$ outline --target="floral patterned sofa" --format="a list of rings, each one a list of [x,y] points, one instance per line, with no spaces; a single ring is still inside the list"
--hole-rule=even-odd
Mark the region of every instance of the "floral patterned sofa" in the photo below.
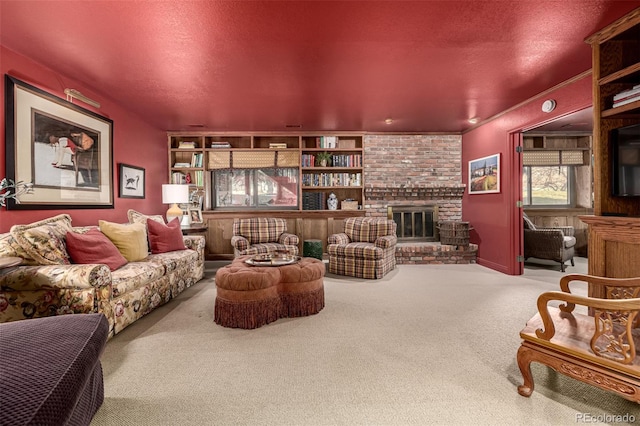
[[[68,232],[72,232],[74,236],[93,233],[101,234],[104,223],[100,220],[100,226],[72,227],[70,215],[63,214],[28,225],[14,225],[9,233],[0,234],[0,257],[22,257],[22,265],[0,269],[0,322],[75,313],[104,313],[109,323],[109,339],[135,321],[178,295],[185,289],[201,279],[204,273],[204,236],[180,236],[184,249],[150,254],[148,245],[140,259],[126,259],[123,264],[112,271],[112,266],[100,262],[88,263],[75,262],[67,252],[71,252],[71,237],[65,238]],[[148,232],[151,239],[150,227],[144,222],[151,220],[164,223],[162,216],[148,216],[129,210],[129,224],[117,224],[121,229],[141,231],[146,244]],[[125,236],[125,244],[137,239]]]

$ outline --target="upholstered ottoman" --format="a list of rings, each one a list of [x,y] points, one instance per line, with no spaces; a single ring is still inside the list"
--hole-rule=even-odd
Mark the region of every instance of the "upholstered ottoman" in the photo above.
[[[215,278],[217,293],[215,303],[215,312],[214,319],[217,324],[227,327],[249,329],[257,328],[274,321],[280,317],[280,299],[277,286],[280,280],[280,270],[276,267],[256,267],[245,264],[242,260],[247,258],[246,256],[235,259],[231,264],[218,269]]]
[[[324,294],[323,279],[325,270],[325,266],[323,262],[317,259],[309,257],[310,258],[302,258],[299,262],[289,265],[277,267],[281,274],[280,282],[278,285],[281,302],[281,317],[297,317],[311,315],[318,313],[324,306]]]
[[[323,262],[312,258],[303,258],[294,264],[274,267],[251,266],[243,262],[251,256],[245,256],[234,259],[232,263],[217,270],[215,279],[217,291],[215,306],[214,320],[217,324],[227,327],[249,329],[257,328],[283,317],[296,317],[317,314],[324,306],[324,293],[323,280],[325,267]]]
[[[106,345],[109,327],[106,317],[101,314],[71,314],[49,317],[23,320],[0,324],[0,425],[88,425],[104,400],[104,386],[100,357]]]

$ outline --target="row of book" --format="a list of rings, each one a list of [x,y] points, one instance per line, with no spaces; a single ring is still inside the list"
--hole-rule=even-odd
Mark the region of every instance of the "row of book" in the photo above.
[[[327,197],[325,193],[321,192],[316,192],[302,191],[302,210],[321,210],[325,209]]]
[[[335,167],[362,167],[362,155],[358,154],[349,155],[345,155],[341,154],[339,155],[333,154],[331,160],[330,166]],[[315,167],[315,155],[311,154],[302,154],[301,159],[301,167]]]
[[[341,139],[336,136],[322,136],[320,137],[316,137],[316,148],[329,148],[352,149],[356,148],[356,139]]]
[[[302,185],[312,187],[321,187],[344,186],[362,186],[362,180],[361,173],[303,173],[302,178]]]
[[[618,107],[640,100],[640,84],[638,84],[629,89],[614,95],[613,100],[613,108]]]
[[[193,178],[191,173],[176,172],[172,173],[171,178],[171,184],[189,184],[199,186],[204,186],[204,171],[200,170],[201,171],[193,171]]]

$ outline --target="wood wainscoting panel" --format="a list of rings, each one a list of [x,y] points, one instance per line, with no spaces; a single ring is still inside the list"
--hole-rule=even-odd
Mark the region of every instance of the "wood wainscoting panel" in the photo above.
[[[640,217],[621,217],[586,215],[579,218],[589,226],[588,271],[590,275],[617,278],[636,277],[640,276]],[[605,297],[604,289],[590,285],[588,293],[590,297]]]
[[[233,218],[264,217],[277,217],[286,219],[288,232],[298,235],[300,240],[299,248],[301,254],[303,249],[303,240],[308,239],[320,239],[323,243],[323,253],[326,249],[328,235],[338,232],[342,232],[344,219],[348,217],[365,215],[364,210],[335,210],[299,211],[295,210],[281,211],[217,210],[213,211],[203,211],[203,217],[208,227],[207,240],[207,260],[224,260],[233,259],[233,248],[230,242],[233,232]]]

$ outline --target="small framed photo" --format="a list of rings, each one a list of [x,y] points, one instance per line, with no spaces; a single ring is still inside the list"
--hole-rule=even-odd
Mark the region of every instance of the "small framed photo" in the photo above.
[[[119,165],[119,198],[134,198],[145,199],[145,169],[138,167],[121,163]]]
[[[499,154],[495,154],[489,156],[469,161],[469,182],[468,189],[470,194],[500,193],[500,158]]]
[[[202,210],[199,208],[189,208],[189,210],[188,210],[192,225],[193,224],[201,224],[203,223]]]

